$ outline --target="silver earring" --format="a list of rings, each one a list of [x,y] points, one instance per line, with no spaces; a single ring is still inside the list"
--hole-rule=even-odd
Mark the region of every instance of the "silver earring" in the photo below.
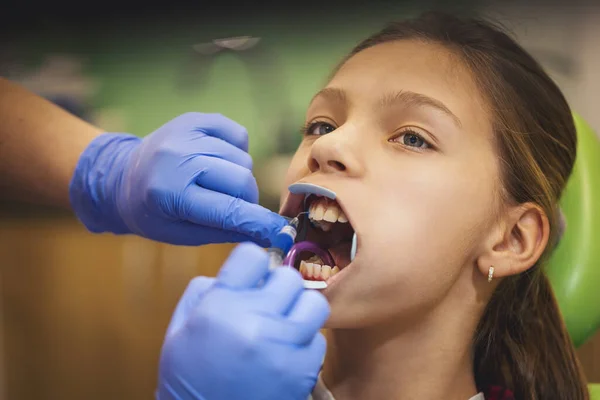
[[[494,267],[492,266],[490,266],[488,272],[488,283],[492,281],[494,272]]]

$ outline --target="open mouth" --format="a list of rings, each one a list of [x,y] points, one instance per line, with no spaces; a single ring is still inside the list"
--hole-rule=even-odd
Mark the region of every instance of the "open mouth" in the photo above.
[[[354,229],[345,210],[338,200],[326,196],[319,190],[304,189],[304,193],[292,194],[284,209],[284,214],[291,216],[299,215],[300,223],[296,243],[315,243],[322,251],[320,256],[308,248],[304,250],[300,250],[293,260],[289,260],[290,264],[301,273],[308,287],[317,288],[324,288],[330,280],[351,263],[353,256],[353,243],[356,243]]]

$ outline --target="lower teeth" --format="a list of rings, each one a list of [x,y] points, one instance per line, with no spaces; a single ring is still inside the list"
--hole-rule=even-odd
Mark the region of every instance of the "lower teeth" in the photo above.
[[[322,265],[319,263],[312,262],[315,256],[307,261],[302,261],[300,264],[299,271],[305,280],[320,280],[325,281],[340,271],[337,266],[332,267],[328,265]]]

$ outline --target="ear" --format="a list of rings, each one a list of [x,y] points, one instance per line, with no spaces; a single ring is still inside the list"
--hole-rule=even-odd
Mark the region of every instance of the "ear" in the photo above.
[[[495,230],[490,236],[481,255],[477,258],[477,267],[487,280],[490,267],[494,266],[493,278],[500,278],[522,273],[530,268],[538,261],[545,249],[549,239],[550,228],[548,219],[544,212],[539,206],[532,203],[527,203],[512,207],[507,211]]]

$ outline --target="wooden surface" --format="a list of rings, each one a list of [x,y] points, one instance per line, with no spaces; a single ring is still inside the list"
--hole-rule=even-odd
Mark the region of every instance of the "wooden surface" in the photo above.
[[[191,277],[201,274],[213,276],[229,253],[231,246],[209,246],[198,248],[168,246],[134,237],[89,234],[75,221],[69,218],[0,220],[0,250],[3,339],[4,399],[153,399],[160,346],[173,308]]]
[[[1,276],[3,377],[1,399],[19,400],[24,399],[153,399],[160,345],[173,308],[190,279],[199,274],[214,276],[231,249],[230,245],[209,246],[197,248],[163,245],[131,236],[89,235],[72,217],[37,217],[0,218],[0,267]],[[590,379],[600,383],[600,335],[580,348],[580,357]]]

